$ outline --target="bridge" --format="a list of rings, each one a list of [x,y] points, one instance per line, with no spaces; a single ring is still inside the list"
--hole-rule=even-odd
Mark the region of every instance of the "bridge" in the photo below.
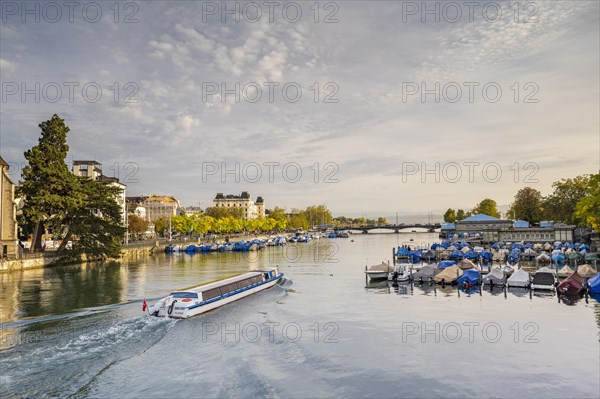
[[[402,223],[398,225],[384,225],[350,226],[338,227],[338,229],[343,230],[349,230],[360,231],[364,234],[367,234],[370,230],[383,229],[392,230],[396,233],[400,233],[401,230],[405,230],[409,229],[413,230],[418,228],[421,229],[425,229],[429,232],[433,232],[437,229],[441,228],[441,224],[438,223],[434,224],[406,224]]]

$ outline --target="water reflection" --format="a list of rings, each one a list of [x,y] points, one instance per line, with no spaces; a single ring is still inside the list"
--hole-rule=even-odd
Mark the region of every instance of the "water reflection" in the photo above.
[[[117,303],[123,300],[123,292],[126,288],[127,279],[124,271],[119,263],[114,262],[105,264],[89,264],[30,270],[25,270],[18,273],[6,273],[0,274],[1,300],[3,305],[0,314],[0,322],[10,321],[16,318],[27,318],[64,313],[71,310]]]

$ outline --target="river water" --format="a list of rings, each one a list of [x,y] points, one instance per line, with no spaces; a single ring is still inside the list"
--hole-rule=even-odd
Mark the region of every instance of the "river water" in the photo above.
[[[456,288],[392,286],[385,283],[365,285],[364,266],[390,259],[392,248],[412,238],[417,242],[431,243],[439,240],[432,234],[353,235],[352,239],[326,239],[248,254],[159,255],[111,264],[89,264],[0,274],[1,300],[0,396],[149,397],[274,397],[293,398],[316,397],[380,398],[395,397],[600,397],[600,304],[590,297],[566,304],[553,295],[531,294],[527,291],[459,292]],[[150,302],[174,290],[237,273],[279,265],[287,280],[282,285],[201,316],[181,321],[164,320],[144,316],[140,308],[144,297]]]

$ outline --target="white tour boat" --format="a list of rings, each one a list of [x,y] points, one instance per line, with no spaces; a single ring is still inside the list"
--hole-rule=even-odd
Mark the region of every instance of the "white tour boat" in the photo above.
[[[151,316],[184,319],[210,311],[227,304],[272,287],[284,276],[279,271],[277,267],[270,270],[264,270],[254,271],[184,290],[173,292],[147,309]],[[143,310],[146,310],[146,303],[144,299]]]

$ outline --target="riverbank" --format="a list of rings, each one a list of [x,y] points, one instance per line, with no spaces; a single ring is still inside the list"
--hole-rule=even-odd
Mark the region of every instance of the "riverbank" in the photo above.
[[[203,244],[227,240],[239,240],[268,239],[269,235],[228,235],[226,236],[218,236],[209,238],[191,239],[188,237],[182,237],[176,240],[161,239],[136,242],[123,246],[119,258],[109,260],[115,261],[134,259],[151,254],[159,253],[163,252],[164,248],[170,244],[177,245]],[[81,261],[66,261],[62,258],[58,256],[52,251],[47,251],[38,253],[24,253],[22,258],[9,260],[4,259],[0,260],[0,273],[22,270],[26,270],[72,264],[83,263],[98,260],[93,260],[85,259]],[[293,233],[282,233],[281,235],[287,237],[293,235]]]

